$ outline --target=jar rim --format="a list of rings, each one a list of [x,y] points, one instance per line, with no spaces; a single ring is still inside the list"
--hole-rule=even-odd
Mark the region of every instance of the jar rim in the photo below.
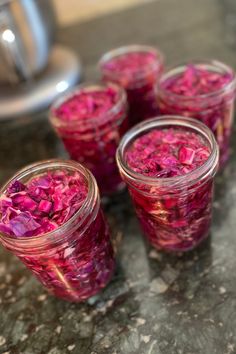
[[[116,153],[116,158],[118,166],[124,175],[130,180],[150,185],[151,186],[157,186],[157,184],[164,187],[173,186],[171,187],[182,188],[188,181],[188,186],[191,186],[198,182],[203,176],[207,178],[215,174],[218,168],[219,156],[219,149],[213,133],[207,126],[197,119],[181,116],[173,115],[163,115],[146,120],[136,125],[125,134],[121,140]],[[124,158],[125,149],[130,142],[135,140],[140,135],[144,134],[149,131],[160,127],[171,126],[171,125],[194,130],[199,134],[201,134],[209,143],[211,148],[211,152],[207,160],[199,167],[183,175],[165,178],[161,177],[157,177],[147,176],[134,171],[133,169],[129,167]]]
[[[167,95],[182,101],[187,102],[196,99],[208,99],[212,97],[218,96],[232,90],[236,89],[236,75],[235,71],[231,67],[224,63],[218,60],[210,59],[197,59],[189,62],[185,62],[177,64],[169,68],[162,74],[157,85],[158,87],[158,93],[161,97],[161,95]],[[170,90],[163,87],[163,83],[169,78],[175,75],[183,72],[183,70],[190,64],[198,66],[207,66],[212,69],[220,69],[224,71],[224,73],[228,73],[232,75],[232,79],[221,88],[211,92],[207,93],[190,96],[185,96],[180,94],[174,93]]]
[[[112,49],[104,54],[103,55],[100,59],[98,65],[98,66],[102,71],[106,72],[106,71],[110,73],[110,70],[106,70],[103,66],[104,64],[108,62],[114,58],[121,56],[128,53],[137,53],[135,52],[153,53],[156,57],[158,60],[154,61],[146,66],[140,69],[139,73],[137,73],[136,78],[139,80],[143,79],[147,73],[152,72],[152,71],[162,67],[164,62],[164,56],[162,52],[158,49],[154,47],[146,45],[134,44],[130,45],[127,45]],[[113,71],[112,73],[112,77],[117,78],[121,77],[120,76],[120,70],[119,72]]]
[[[71,121],[60,119],[55,113],[56,109],[82,91],[87,92],[91,92],[97,90],[102,90],[103,88],[107,88],[111,87],[116,91],[118,95],[117,102],[112,107],[102,114],[94,118],[86,118],[86,122],[93,124],[97,124],[102,121],[101,118],[105,115],[109,116],[116,113],[120,111],[121,107],[126,104],[127,100],[127,96],[125,90],[117,84],[111,82],[107,83],[95,83],[85,82],[87,83],[80,84],[70,89],[64,94],[60,95],[54,102],[51,106],[49,110],[49,119],[53,125],[58,125],[66,127],[70,126],[74,128],[77,124],[81,125],[81,119]]]
[[[76,226],[76,228],[82,225],[84,221],[87,216],[87,212],[91,212],[90,208],[93,201],[100,198],[96,181],[94,177],[90,171],[80,164],[74,161],[69,160],[57,159],[50,159],[48,160],[44,160],[28,165],[14,174],[0,189],[0,196],[4,194],[9,185],[16,180],[20,180],[25,177],[38,172],[39,175],[43,170],[58,169],[68,169],[72,170],[77,171],[85,178],[88,183],[88,192],[86,197],[81,206],[75,213],[72,217],[63,224],[59,226],[55,229],[46,233],[28,237],[15,237],[7,234],[3,232],[0,233],[0,240],[1,238],[5,241],[10,244],[16,243],[20,246],[26,246],[26,249],[29,243],[32,248],[32,243],[43,245],[50,239],[51,239],[56,235],[57,237],[53,239],[56,245],[63,241],[63,234],[67,232],[68,234],[68,227],[73,227],[73,224],[80,214],[85,214]],[[58,238],[58,232],[61,235]]]

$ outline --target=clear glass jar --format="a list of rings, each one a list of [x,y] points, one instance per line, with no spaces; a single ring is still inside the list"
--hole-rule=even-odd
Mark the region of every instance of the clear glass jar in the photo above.
[[[161,52],[152,47],[141,45],[129,45],[112,50],[104,55],[100,60],[99,65],[102,75],[103,81],[108,82],[106,81],[114,82],[122,86],[126,90],[129,104],[129,125],[131,126],[145,119],[153,117],[158,114],[157,95],[157,83],[160,76],[163,71],[163,56]],[[146,63],[141,64],[136,68],[132,68],[133,62],[133,58],[129,56],[134,55],[149,55],[151,59]],[[127,60],[128,64],[123,64],[121,68],[116,68],[115,61],[120,58],[128,58]]]
[[[79,173],[88,187],[88,193],[86,198],[79,210],[66,222],[53,231],[41,235],[26,237],[15,237],[0,233],[0,241],[4,246],[18,257],[34,274],[38,279],[47,289],[51,293],[60,298],[70,301],[80,302],[92,296],[98,292],[108,283],[113,273],[115,262],[107,224],[101,211],[99,194],[96,182],[94,178],[90,172],[78,163],[72,161],[54,160],[49,160],[36,163],[28,166],[14,175],[3,187],[0,192],[0,195],[4,194],[11,183],[16,180],[25,183],[34,177],[52,171],[64,170],[72,173],[77,172]]]
[[[211,221],[211,215],[213,192],[213,178],[216,172],[218,165],[219,154],[217,144],[213,135],[209,128],[197,120],[178,116],[162,116],[140,123],[125,134],[117,151],[117,162],[123,179],[127,185],[134,204],[139,221],[145,234],[152,245],[158,249],[169,251],[186,251],[191,249],[198,245],[209,233],[209,229]],[[164,178],[157,178],[143,175],[134,171],[127,165],[125,155],[130,145],[139,137],[154,129],[166,129],[171,127],[185,129],[197,133],[203,138],[210,150],[209,158],[199,167],[186,174],[179,176]]]
[[[235,95],[236,77],[232,68],[216,60],[204,60],[202,61],[196,61],[190,64],[198,68],[203,69],[211,73],[217,73],[229,76],[229,81],[220,89],[213,91],[209,87],[209,93],[191,96],[192,95],[182,95],[171,92],[171,90],[165,88],[167,83],[173,81],[178,77],[185,72],[189,64],[183,64],[175,67],[169,70],[160,77],[158,88],[158,102],[160,113],[164,115],[167,114],[179,115],[196,118],[204,123],[213,131],[220,149],[220,168],[228,161],[229,153],[230,138],[232,131],[232,127],[234,115],[234,105]]]
[[[81,163],[92,171],[95,177],[102,195],[109,195],[124,188],[124,185],[120,177],[115,160],[115,153],[121,137],[126,131],[128,126],[127,119],[127,103],[125,91],[116,85],[110,83],[108,84],[102,84],[94,85],[86,84],[78,86],[56,101],[51,108],[50,113],[50,121],[58,135],[62,140],[67,151],[72,159]],[[117,94],[117,100],[112,108],[95,118],[80,119],[78,114],[78,119],[69,121],[63,120],[58,116],[57,112],[60,107],[81,93],[92,94],[99,91],[103,92],[105,90],[114,90]]]

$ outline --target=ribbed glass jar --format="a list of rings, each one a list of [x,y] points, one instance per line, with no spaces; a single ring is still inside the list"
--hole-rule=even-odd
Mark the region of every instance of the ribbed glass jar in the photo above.
[[[4,186],[0,192],[0,196],[5,193],[9,186],[16,180],[25,183],[33,178],[44,174],[48,172],[59,171],[66,171],[70,173],[78,172],[88,188],[88,193],[82,205],[76,213],[66,222],[51,232],[35,236],[20,237],[10,236],[0,232],[0,241],[4,246],[18,257],[34,274],[38,279],[47,289],[51,293],[65,300],[79,302],[84,300],[92,296],[101,290],[108,282],[111,278],[114,268],[115,262],[107,224],[104,218],[100,205],[99,193],[95,179],[90,172],[77,162],[60,160],[50,160],[36,163],[28,166],[14,175]]]
[[[115,156],[116,150],[122,135],[126,132],[128,126],[127,117],[127,106],[126,95],[123,89],[113,84],[108,84],[100,84],[94,85],[86,84],[78,86],[56,101],[51,108],[50,113],[50,121],[58,135],[62,140],[67,151],[72,159],[81,163],[92,171],[95,177],[102,195],[109,195],[124,188],[124,185],[120,177],[115,160]],[[66,120],[61,118],[59,113],[62,107],[66,107],[70,101],[81,95],[85,95],[88,99],[97,93],[109,94],[109,92],[115,93],[116,98],[112,107],[104,110],[103,113],[96,116],[88,116],[82,119],[80,114],[81,110],[68,110],[67,115],[74,114],[73,120]],[[92,98],[91,100],[93,106]]]
[[[123,179],[127,185],[134,204],[139,221],[146,236],[152,245],[158,249],[168,251],[186,251],[192,249],[208,236],[211,220],[211,216],[213,192],[213,179],[217,169],[219,156],[217,144],[213,135],[209,128],[197,120],[178,116],[164,116],[151,119],[137,125],[127,132],[123,138],[117,151],[117,162]],[[163,178],[146,176],[131,169],[127,163],[126,154],[130,147],[136,139],[144,135],[152,130],[165,130],[170,128],[181,129],[198,134],[205,142],[210,150],[210,154],[207,160],[201,166],[190,172],[179,176]],[[144,148],[149,148],[147,143]]]
[[[160,76],[163,71],[163,57],[162,53],[153,47],[142,45],[129,45],[112,50],[103,55],[99,63],[100,70],[102,75],[103,81],[117,83],[125,89],[127,94],[129,106],[129,125],[131,126],[145,119],[153,117],[158,114],[157,95],[157,83]]]
[[[162,75],[159,81],[158,90],[158,102],[160,113],[164,115],[168,114],[179,115],[196,118],[203,122],[213,131],[220,149],[220,167],[222,167],[228,159],[229,155],[229,148],[234,116],[234,107],[236,80],[235,74],[232,68],[216,60],[203,60],[177,66],[169,70]],[[219,75],[227,81],[220,89],[213,89],[215,84],[209,81],[209,89],[203,94],[192,95],[189,91],[192,87],[188,87],[194,79],[194,69],[204,70],[206,76],[207,73]],[[171,86],[180,76],[185,74],[188,67],[193,68],[191,74],[186,78],[185,82],[186,88],[183,83],[181,89],[186,93],[182,94],[178,94],[172,91]],[[195,82],[199,84],[197,77]],[[203,76],[202,80],[205,80]],[[204,84],[207,88],[207,84]]]

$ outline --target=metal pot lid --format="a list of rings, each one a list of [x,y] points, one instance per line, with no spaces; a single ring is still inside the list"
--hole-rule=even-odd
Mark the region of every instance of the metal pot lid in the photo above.
[[[45,70],[38,76],[29,82],[15,86],[9,86],[5,85],[0,86],[0,121],[12,119],[26,115],[37,113],[49,107],[50,104],[61,94],[78,83],[81,78],[81,64],[79,58],[69,49],[59,45],[55,45],[52,50],[50,55],[48,64]]]

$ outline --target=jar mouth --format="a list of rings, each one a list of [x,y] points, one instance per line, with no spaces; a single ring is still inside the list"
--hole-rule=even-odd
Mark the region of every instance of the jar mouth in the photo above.
[[[207,60],[198,60],[194,60],[188,63],[181,63],[170,68],[162,74],[159,80],[158,85],[158,91],[160,95],[166,95],[177,100],[185,101],[186,102],[197,99],[208,99],[212,97],[219,96],[226,93],[230,92],[236,88],[236,75],[233,69],[229,66],[219,61],[215,60],[205,59]],[[216,72],[224,74],[231,74],[231,80],[223,85],[222,88],[209,92],[210,93],[199,94],[191,96],[185,96],[180,94],[174,93],[170,90],[165,88],[164,84],[168,78],[169,79],[182,73],[189,64],[193,64],[193,65],[207,69],[212,72]]]
[[[100,60],[98,64],[99,68],[104,72],[110,73],[110,71],[105,68],[104,69],[104,64],[110,61],[115,58],[116,58],[125,54],[134,53],[153,53],[157,60],[153,60],[153,62],[149,64],[142,68],[139,68],[139,70],[135,75],[135,79],[140,80],[142,80],[147,74],[159,69],[163,68],[164,58],[162,52],[151,46],[134,44],[135,45],[128,45],[113,49],[103,55]],[[114,71],[116,70],[112,71],[112,77],[115,79],[119,79],[122,72],[118,71]]]
[[[116,157],[118,166],[124,175],[130,180],[154,186],[168,187],[169,186],[177,188],[182,188],[188,181],[188,186],[191,186],[195,184],[202,178],[207,178],[215,174],[218,168],[219,154],[218,146],[214,136],[210,129],[204,124],[202,122],[192,118],[180,116],[173,116],[168,115],[164,116],[159,116],[138,124],[128,131],[121,140],[116,153]],[[165,177],[167,178],[147,176],[134,171],[126,162],[124,157],[127,146],[138,137],[148,132],[153,129],[160,128],[169,127],[174,126],[184,128],[191,129],[205,138],[209,143],[211,151],[207,160],[199,167],[181,176]]]
[[[117,84],[108,82],[110,83],[86,83],[78,85],[70,90],[67,91],[67,93],[61,96],[54,102],[50,108],[49,113],[49,119],[53,125],[58,126],[70,127],[75,128],[77,125],[81,126],[81,119],[75,120],[70,120],[72,121],[60,119],[56,114],[56,110],[63,104],[77,95],[81,92],[85,92],[87,93],[92,92],[101,91],[105,89],[112,88],[117,94],[117,102],[109,109],[102,114],[94,118],[85,118],[85,124],[88,123],[96,125],[100,125],[100,123],[104,121],[104,116],[110,117],[111,116],[118,113],[122,108],[124,106],[126,106],[127,98],[125,90]]]
[[[54,244],[60,244],[63,240],[63,235],[67,233],[68,235],[68,227],[73,228],[73,225],[79,216],[85,214],[76,225],[76,229],[77,228],[82,225],[84,221],[87,216],[86,212],[91,212],[90,208],[91,204],[94,199],[99,198],[99,194],[97,185],[95,179],[89,170],[88,170],[78,163],[74,161],[63,160],[59,159],[52,159],[48,160],[44,160],[27,166],[19,171],[11,178],[10,178],[0,190],[0,196],[5,193],[10,184],[16,180],[22,180],[23,178],[34,174],[35,176],[50,170],[55,170],[66,169],[72,171],[76,171],[80,173],[86,180],[88,184],[88,192],[86,197],[81,206],[75,213],[72,217],[63,224],[59,226],[55,229],[46,233],[34,236],[24,237],[18,237],[12,236],[2,232],[0,233],[0,237],[10,244],[16,243],[20,246],[27,248],[28,244],[30,248],[35,241],[36,247],[43,245],[52,239]]]

